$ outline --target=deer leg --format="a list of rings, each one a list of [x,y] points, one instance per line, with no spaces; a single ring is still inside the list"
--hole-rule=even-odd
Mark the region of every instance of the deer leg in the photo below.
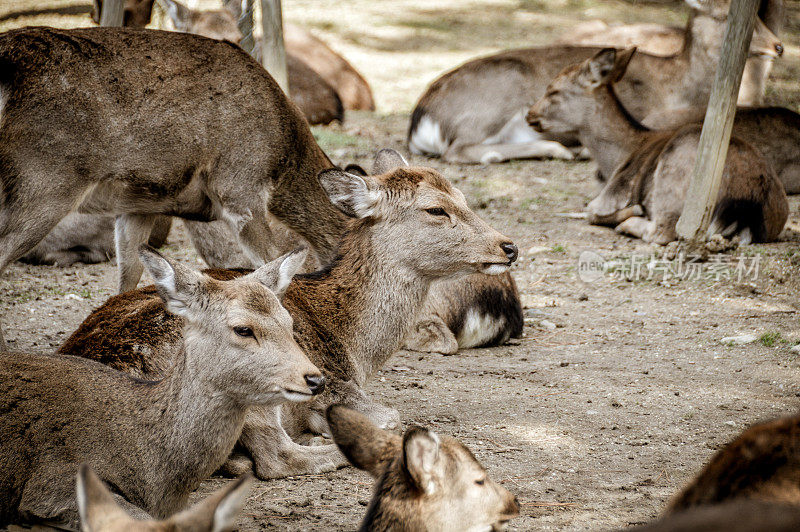
[[[575,158],[573,152],[556,141],[541,139],[523,143],[485,144],[462,145],[454,144],[443,154],[443,158],[446,162],[459,163],[488,164],[502,162],[514,159],[549,158],[571,160]]]
[[[643,215],[644,211],[640,205],[633,205],[619,210],[609,215],[600,215],[589,213],[587,220],[591,225],[618,225],[632,217],[639,217]]]
[[[630,235],[642,239],[648,232],[652,232],[655,224],[646,218],[638,216],[633,216],[626,219],[626,220],[615,227],[616,232]]]
[[[143,273],[143,266],[140,261],[138,255],[140,247],[148,240],[156,220],[156,215],[143,215],[125,214],[117,217],[115,224],[115,239],[117,266],[119,274],[118,283],[119,293],[135,289]]]
[[[438,316],[433,315],[429,319],[419,320],[405,338],[403,348],[408,350],[421,352],[434,353],[441,353],[447,355],[451,355],[457,353],[458,349],[458,342],[453,333],[444,321]]]
[[[258,408],[252,407],[247,413],[239,443],[249,454],[252,459],[254,474],[261,479],[279,478],[304,474],[316,474],[335,470],[347,465],[347,461],[335,444],[316,446],[304,446],[293,441],[286,432],[281,424],[280,415],[280,406]],[[239,463],[231,464],[231,468],[241,467],[242,462],[240,457],[234,457]]]

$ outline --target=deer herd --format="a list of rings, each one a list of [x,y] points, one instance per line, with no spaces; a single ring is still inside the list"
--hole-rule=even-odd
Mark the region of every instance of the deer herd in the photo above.
[[[261,480],[328,472],[350,464],[373,475],[376,487],[360,529],[380,531],[500,530],[521,512],[516,497],[490,477],[468,448],[453,438],[415,425],[400,435],[399,411],[372,398],[364,387],[399,349],[450,354],[461,348],[498,345],[522,334],[522,306],[510,268],[519,256],[515,243],[476,216],[459,190],[432,168],[412,166],[394,149],[379,150],[369,172],[356,165],[335,166],[318,145],[308,125],[342,121],[348,110],[375,110],[372,91],[354,67],[315,36],[298,26],[285,26],[290,100],[263,67],[237,45],[244,38],[238,24],[247,2],[224,0],[218,10],[195,11],[175,0],[125,0],[124,28],[22,28],[0,34],[0,273],[14,260],[62,265],[105,261],[116,255],[119,293],[94,310],[54,354],[0,352],[0,524],[40,525],[86,531],[147,530],[219,531],[232,529],[255,476]],[[675,226],[683,207],[731,0],[685,0],[691,11],[686,27],[592,25],[551,46],[506,51],[468,62],[433,81],[412,112],[407,141],[409,151],[455,163],[491,164],[518,158],[594,158],[603,190],[586,206],[587,220],[658,245],[677,240]],[[789,214],[787,194],[800,193],[800,116],[787,108],[760,107],[772,62],[784,51],[778,36],[785,18],[781,0],[763,1],[754,32],[719,195],[709,232],[744,243],[778,240]],[[659,520],[636,530],[797,530],[800,525],[800,416],[758,424],[719,451]],[[175,216],[183,220],[193,244],[210,269],[198,272],[159,254]],[[240,478],[188,509],[189,494],[214,472]],[[145,30],[155,3],[176,31]],[[155,284],[136,288],[145,269]],[[103,4],[95,0],[95,21]]]

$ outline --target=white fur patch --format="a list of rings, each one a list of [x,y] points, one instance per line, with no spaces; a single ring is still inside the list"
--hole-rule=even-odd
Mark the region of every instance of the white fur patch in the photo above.
[[[499,331],[503,329],[506,320],[502,317],[498,319],[488,315],[480,313],[477,309],[471,308],[467,312],[463,327],[457,339],[459,347],[464,349],[479,346],[484,344],[495,337]]]
[[[503,159],[502,155],[496,151],[488,151],[482,155],[480,159],[480,163],[484,165],[501,162]]]
[[[482,269],[482,273],[490,275],[498,275],[504,273],[508,270],[510,266],[505,264],[493,264],[489,266]]]
[[[442,133],[440,124],[436,122],[428,115],[423,115],[413,132],[411,133],[409,141],[409,148],[412,153],[419,155],[441,155],[448,149],[448,143]]]
[[[527,109],[522,109],[513,115],[511,119],[503,125],[499,132],[492,136],[485,139],[480,143],[486,145],[497,144],[525,144],[542,140],[542,135],[528,125],[526,119]]]
[[[751,231],[749,227],[746,227],[740,231],[738,235],[740,240],[740,245],[747,245],[751,243],[753,239]]]

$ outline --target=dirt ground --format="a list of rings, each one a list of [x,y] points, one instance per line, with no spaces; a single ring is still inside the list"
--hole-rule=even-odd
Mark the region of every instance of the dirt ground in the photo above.
[[[715,450],[753,422],[797,412],[800,404],[800,353],[791,350],[800,340],[800,197],[790,198],[791,216],[779,243],[745,246],[702,266],[701,278],[665,280],[643,268],[630,281],[606,271],[599,279],[580,280],[579,255],[592,250],[621,268],[645,262],[662,250],[562,214],[580,211],[597,190],[591,162],[525,161],[488,167],[448,165],[414,156],[411,162],[436,167],[460,187],[479,214],[518,243],[522,256],[513,271],[523,295],[526,317],[524,338],[502,348],[467,350],[451,357],[402,352],[395,355],[368,389],[381,401],[400,410],[405,424],[417,423],[460,438],[498,480],[521,499],[522,516],[511,523],[511,530],[601,530],[645,522],[657,516],[671,495],[690,479]],[[283,4],[287,19],[307,24],[351,59],[372,84],[379,107],[378,113],[349,113],[345,125],[314,129],[321,144],[336,162],[368,164],[376,149],[389,146],[403,151],[409,112],[419,94],[437,74],[469,57],[504,47],[543,42],[579,19],[682,22],[686,12],[680,7],[625,2],[458,0],[434,3],[417,0],[385,2],[288,0]],[[96,307],[113,293],[115,273],[111,264],[35,268],[17,263],[0,280],[0,312],[10,346],[19,350],[52,350]],[[242,530],[356,530],[370,498],[371,481],[367,474],[348,468],[333,473],[256,483],[240,522]],[[799,6],[793,2],[785,57],[777,65],[768,100],[797,109],[800,102]],[[61,8],[66,14],[0,18],[0,31],[27,24],[86,25],[85,2],[0,0],[6,11],[37,10],[43,5]],[[198,267],[202,266],[179,225],[163,252]],[[722,337],[755,334],[757,341],[733,346]],[[198,497],[226,482],[216,477],[204,483]]]

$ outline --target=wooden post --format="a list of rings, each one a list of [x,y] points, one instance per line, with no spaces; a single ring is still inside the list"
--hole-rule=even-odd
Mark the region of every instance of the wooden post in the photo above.
[[[254,0],[240,0],[241,10],[237,23],[240,32],[243,36],[240,45],[246,52],[252,56],[254,56],[255,45],[254,32],[254,18],[253,14],[254,8]]]
[[[262,64],[273,77],[287,96],[289,96],[285,46],[283,36],[282,19],[281,0],[261,0],[263,36],[262,49]]]
[[[124,0],[103,0],[100,19],[100,26],[121,27],[123,24],[124,4]]]
[[[759,0],[732,0],[729,13],[720,58],[711,92],[698,147],[697,156],[683,211],[676,225],[677,232],[682,238],[695,241],[703,239],[709,227],[718,196],[735,113],[740,83],[752,36]]]

